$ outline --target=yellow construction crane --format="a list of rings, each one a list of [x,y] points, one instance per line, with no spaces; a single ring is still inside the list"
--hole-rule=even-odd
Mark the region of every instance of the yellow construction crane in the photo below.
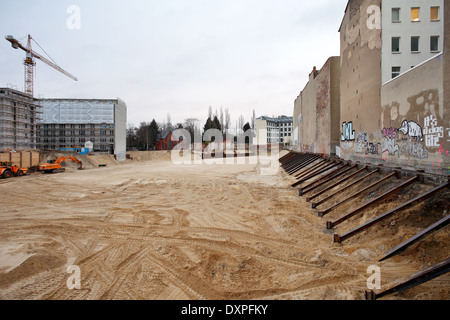
[[[34,93],[34,68],[36,64],[33,58],[36,58],[42,61],[48,65],[69,77],[78,82],[78,79],[74,76],[60,67],[55,63],[50,61],[32,50],[31,42],[32,38],[37,45],[37,43],[29,34],[28,37],[27,47],[25,47],[17,40],[13,36],[9,35],[5,39],[10,42],[13,48],[16,49],[20,48],[26,52],[26,57],[24,61],[25,71],[25,84],[24,89],[25,93],[30,94],[32,97]]]

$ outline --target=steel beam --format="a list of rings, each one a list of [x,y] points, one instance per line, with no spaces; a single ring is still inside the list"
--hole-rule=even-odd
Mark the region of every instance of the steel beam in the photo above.
[[[368,202],[365,204],[345,215],[339,218],[333,222],[327,222],[327,228],[330,229],[354,216],[374,204],[382,200],[384,200],[390,197],[418,180],[420,176],[418,175],[408,180],[396,187],[384,193],[373,200]],[[338,235],[334,235],[335,242],[341,242],[346,239]],[[345,234],[347,238],[353,234]],[[340,241],[336,241],[336,239],[339,240]]]
[[[351,200],[356,197],[362,193],[387,180],[394,176],[398,175],[398,173],[396,172],[390,174],[366,187],[355,193],[343,200],[324,210],[318,212],[319,217],[323,217],[323,216],[331,211],[335,208]],[[376,170],[372,172],[363,177],[357,181],[358,183],[363,180],[379,171]],[[339,192],[341,192],[355,185],[356,184],[351,184]]]
[[[296,182],[296,185],[298,185],[314,177],[335,167],[336,166],[340,165],[339,164],[338,162],[330,162],[312,172],[308,175],[303,177],[303,178]]]
[[[391,288],[387,290],[377,294],[372,291],[366,291],[365,296],[366,300],[376,300],[384,297],[388,295],[405,291],[418,285],[422,284],[447,273],[450,271],[450,258],[449,258],[413,275],[407,280],[402,283]]]
[[[305,159],[299,162],[298,162],[293,166],[290,169],[286,170],[287,173],[291,175],[295,174],[295,173],[304,168],[318,159],[320,158],[318,157],[309,157]]]
[[[318,163],[319,164],[314,165],[310,168],[306,170],[305,171],[305,172],[295,177],[298,179],[296,183],[292,184],[292,187],[296,187],[297,186],[307,180],[302,179],[305,177],[310,177],[312,173],[313,173],[328,165],[329,164],[329,160],[326,160],[326,161]]]
[[[302,157],[302,155],[298,154],[295,155],[295,156],[285,161],[281,166],[285,169],[289,168],[291,166],[299,161]]]
[[[426,193],[411,200],[404,204],[399,206],[396,208],[387,212],[376,218],[340,236],[339,235],[340,242],[344,241],[349,238],[359,233],[380,222],[390,217],[396,213],[406,209],[416,204],[429,198],[443,189],[448,187],[449,183],[445,184],[431,190]]]
[[[450,222],[450,216],[447,216],[429,227],[413,237],[404,242],[398,246],[389,251],[380,259],[379,260],[380,262],[388,259],[394,256],[403,252],[412,245],[416,243],[429,234],[433,232],[435,232],[443,228],[449,224]]]
[[[286,162],[289,159],[293,157],[295,157],[296,154],[293,152],[289,152],[288,154],[280,158],[279,157],[279,162],[282,163]]]
[[[342,178],[336,182],[310,197],[307,198],[306,201],[309,202],[317,197],[330,190],[348,180],[361,173],[362,172],[367,170],[366,166],[362,168],[351,174],[347,176]],[[337,192],[322,200],[316,203],[312,203],[312,208],[316,208],[319,205],[325,202],[333,197],[341,191],[337,191]],[[356,165],[353,165],[353,166],[349,168],[340,174],[344,174],[356,167]],[[358,182],[357,180],[356,183]]]
[[[307,193],[332,180],[336,178],[342,170],[347,168],[348,170],[349,163],[345,163],[338,168],[329,173],[324,176],[317,179],[308,185],[304,187],[299,189],[299,195],[301,196]],[[357,165],[353,165],[354,168]]]
[[[285,166],[284,167],[285,171],[289,173],[297,171],[297,169],[295,168],[301,167],[306,163],[313,161],[319,158],[319,157],[312,155],[302,155],[304,156],[300,156],[294,159]]]
[[[312,166],[308,168],[306,168],[301,172],[296,175],[295,178],[299,179],[307,174],[308,174],[316,169],[320,166],[324,165],[324,164],[330,160],[327,159],[320,159],[319,162],[315,163],[312,163]]]

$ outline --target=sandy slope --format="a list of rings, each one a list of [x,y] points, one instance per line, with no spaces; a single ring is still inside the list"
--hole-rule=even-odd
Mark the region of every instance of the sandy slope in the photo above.
[[[5,299],[362,299],[368,275],[366,271],[386,249],[386,239],[380,242],[363,239],[344,245],[332,244],[331,235],[324,227],[324,220],[317,217],[290,186],[291,181],[281,169],[275,176],[260,176],[258,165],[230,165],[176,166],[168,158],[79,171],[71,170],[55,175],[35,175],[0,182],[1,199],[18,199],[14,201],[3,201],[0,212],[0,298]],[[381,264],[383,285],[388,285],[421,269],[423,262],[406,255]],[[444,276],[393,299],[449,299],[449,276]],[[78,265],[81,271],[81,290],[68,290],[66,283],[70,275],[66,272],[69,265]],[[449,252],[446,229],[433,237],[439,251]],[[395,234],[396,243],[415,228],[411,227]]]

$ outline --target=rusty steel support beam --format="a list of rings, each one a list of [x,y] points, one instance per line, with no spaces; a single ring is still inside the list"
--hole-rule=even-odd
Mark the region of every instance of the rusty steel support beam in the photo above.
[[[294,176],[296,177],[295,178],[299,179],[303,176],[307,174],[308,174],[313,171],[318,167],[324,164],[329,161],[326,159],[316,159],[315,161],[319,160],[319,162],[315,163],[313,162],[310,168],[306,167],[305,168],[302,172],[300,172]]]
[[[289,168],[288,170],[290,174],[293,174],[303,168],[307,166],[315,161],[316,161],[321,158],[317,156],[309,156],[304,158],[300,161],[299,161]]]
[[[450,216],[447,216],[429,227],[413,237],[404,242],[398,246],[387,252],[379,261],[381,262],[390,258],[405,251],[409,247],[419,241],[426,236],[433,232],[435,232],[447,226],[450,222]]]
[[[336,182],[310,197],[305,198],[307,202],[309,202],[317,197],[330,190],[348,180],[359,174],[364,171],[368,169],[365,165],[364,167],[347,176],[342,178]],[[336,194],[340,192],[341,191],[339,191],[331,195],[323,200],[316,203],[312,203],[312,208],[315,208],[322,203],[326,202],[329,199]],[[338,175],[342,175],[358,166],[356,164],[345,170]]]
[[[427,282],[433,279],[443,275],[450,271],[450,258],[449,258],[413,275],[407,280],[387,290],[377,294],[372,291],[366,291],[365,296],[366,300],[376,300],[384,297],[388,295],[405,291],[412,288],[416,286]]]
[[[443,189],[448,187],[448,183],[445,184],[431,190],[426,193],[411,200],[404,204],[399,206],[396,208],[387,212],[376,218],[344,234],[339,236],[339,242],[344,241],[353,236],[384,220],[390,217],[394,214],[401,211],[406,209],[416,204],[429,198]]]
[[[297,157],[290,162],[285,166],[284,167],[285,171],[289,173],[296,171],[298,170],[295,168],[301,167],[306,163],[313,161],[319,158],[319,157],[311,155],[305,155]]]
[[[299,162],[298,162],[293,166],[290,169],[286,170],[287,173],[291,175],[295,174],[295,173],[304,168],[318,159],[320,158],[318,157],[309,157]]]
[[[297,185],[298,185],[312,178],[329,170],[339,165],[339,162],[336,162],[332,161],[332,162],[325,165],[319,168],[312,172],[308,175],[301,179],[302,180],[297,181]]]
[[[279,157],[279,162],[282,163],[283,163],[290,159],[291,158],[296,156],[296,153],[292,152],[290,152],[284,156],[280,158]]]
[[[316,164],[318,165],[313,165],[311,168],[307,170],[302,174],[295,178],[299,179],[296,183],[292,184],[292,187],[296,187],[300,184],[310,178],[304,179],[306,177],[311,177],[311,174],[318,171],[329,164],[329,160],[325,160],[327,161]]]
[[[408,180],[396,187],[384,193],[373,200],[368,202],[365,204],[345,215],[339,218],[333,222],[327,221],[327,229],[331,229],[352,217],[361,212],[372,205],[380,201],[387,199],[406,187],[419,180],[419,175],[415,176],[415,177]],[[335,234],[334,237],[334,242],[342,242],[345,238],[343,240],[342,236]],[[351,237],[351,234],[345,234],[346,238]]]
[[[284,162],[281,166],[282,167],[285,169],[286,169],[295,164],[302,159],[302,155],[298,154],[295,155],[295,156],[291,158]]]
[[[353,194],[341,201],[324,210],[318,212],[319,217],[323,217],[323,216],[331,211],[335,208],[351,200],[356,197],[362,193],[383,182],[389,179],[394,176],[398,175],[400,173],[395,172],[388,175],[383,178],[380,179],[368,186]],[[379,170],[375,170],[370,173],[359,179],[354,183],[349,185],[338,192],[338,193],[342,192],[358,183],[372,175],[379,172],[377,171]]]
[[[309,192],[334,179],[342,173],[340,172],[346,172],[341,170],[345,169],[348,169],[348,167],[350,163],[345,163],[338,168],[329,173],[324,176],[317,179],[308,185],[304,187],[299,189],[299,196],[301,196]],[[353,165],[354,168],[357,165]],[[343,163],[338,163],[341,164]]]
[[[329,164],[331,160],[329,159],[324,159],[324,161],[320,162],[313,166],[303,172],[296,175],[295,178],[300,179],[311,174],[313,172]]]

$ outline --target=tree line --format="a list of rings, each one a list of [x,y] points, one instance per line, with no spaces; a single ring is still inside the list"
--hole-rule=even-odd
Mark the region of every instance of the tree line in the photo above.
[[[213,113],[211,105],[208,110],[208,117],[202,128],[200,125],[200,120],[196,118],[189,118],[184,120],[183,123],[172,124],[170,114],[168,114],[165,122],[159,123],[154,119],[150,122],[141,122],[138,128],[133,125],[128,124],[126,137],[128,150],[136,149],[142,151],[155,150],[158,136],[160,133],[175,129],[185,129],[191,134],[191,141],[194,141],[195,135],[202,136],[208,129],[216,129],[222,132],[224,137],[231,128],[231,117],[228,108],[217,110]],[[245,132],[250,129],[255,129],[255,110],[253,110],[251,122],[245,122],[243,115],[240,115],[235,127],[241,129]]]

